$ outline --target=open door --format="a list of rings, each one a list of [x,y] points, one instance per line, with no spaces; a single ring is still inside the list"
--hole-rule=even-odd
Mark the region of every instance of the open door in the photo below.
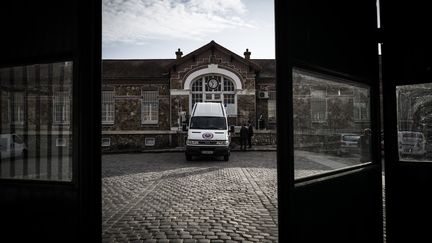
[[[376,0],[354,1],[281,0],[276,2],[277,111],[278,117],[278,178],[279,226],[280,242],[383,242],[382,219],[382,178],[380,146],[379,75]]]
[[[386,184],[386,230],[388,242],[432,242],[430,228],[432,198],[431,190],[432,180],[432,53],[430,29],[431,19],[430,14],[431,10],[430,5],[423,1],[412,1],[404,3],[392,1],[382,1],[381,11],[383,34],[383,44],[382,53],[384,94],[384,123],[386,124],[384,132]]]
[[[2,242],[101,242],[101,220],[100,129],[101,5],[101,1],[10,1],[2,5],[0,20],[2,32],[2,44],[0,48],[0,194],[0,237]]]

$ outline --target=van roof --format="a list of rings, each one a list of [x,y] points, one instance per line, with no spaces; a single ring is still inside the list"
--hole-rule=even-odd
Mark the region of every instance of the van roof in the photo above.
[[[224,117],[225,115],[225,111],[223,111],[223,107],[222,107],[221,103],[212,103],[206,102],[208,103],[196,103],[194,113],[193,112],[192,116],[203,116],[220,117]]]

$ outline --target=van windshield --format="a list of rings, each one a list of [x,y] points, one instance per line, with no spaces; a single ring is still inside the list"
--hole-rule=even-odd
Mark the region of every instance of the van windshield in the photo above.
[[[221,130],[226,130],[227,128],[226,121],[224,117],[210,117],[200,116],[196,116],[191,118],[190,127],[190,129],[202,129]]]

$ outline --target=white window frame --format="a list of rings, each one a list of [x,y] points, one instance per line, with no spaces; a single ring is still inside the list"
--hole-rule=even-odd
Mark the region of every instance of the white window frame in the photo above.
[[[110,125],[114,124],[115,118],[115,102],[114,98],[115,94],[115,91],[102,91],[102,107],[101,105],[102,111],[101,110],[102,115],[101,120],[103,125]]]
[[[64,137],[60,138],[56,138],[56,147],[66,147],[67,145],[67,139]]]
[[[358,89],[354,89],[353,102],[353,120],[357,122],[369,122],[370,120],[370,105],[369,101],[370,97],[367,96],[365,101],[363,103],[360,96],[360,92],[362,92]],[[366,115],[367,116],[363,117],[362,109],[363,107],[366,111]]]
[[[267,111],[268,121],[276,122],[276,91],[268,91],[269,95],[269,99],[267,101]]]
[[[159,108],[158,91],[142,91],[141,94],[142,94],[141,105],[141,124],[144,125],[154,124],[158,124],[159,112]]]
[[[327,94],[327,90],[317,89],[311,89],[310,102],[311,121],[316,123],[325,122],[327,121],[328,113]],[[315,112],[312,107],[312,102],[314,102],[315,101],[325,103],[325,107],[324,116],[325,117],[317,119],[313,117]],[[322,91],[323,93],[323,95],[314,95],[314,91]],[[321,110],[320,113],[322,112]]]
[[[10,96],[9,97],[9,104],[10,120],[12,124],[19,125],[23,125],[25,120],[25,97],[24,92],[11,92]],[[13,110],[13,115],[12,113]]]
[[[70,92],[68,91],[55,91],[53,97],[53,123],[56,124],[70,124],[70,116],[71,110],[70,103],[71,105],[70,98]],[[59,106],[61,108],[60,111],[60,116],[61,118],[59,119],[57,107]]]
[[[1,101],[2,103],[0,109],[3,109],[4,106],[6,110],[5,111],[4,110],[2,114],[6,114],[4,118],[2,115],[2,119],[5,119],[5,120],[8,124],[11,120],[10,105],[10,96],[9,92],[6,92],[0,91],[1,93],[0,98],[2,99]],[[4,122],[2,120],[0,122]]]
[[[101,146],[104,147],[109,147],[111,144],[111,138],[107,138],[105,137],[101,139]]]
[[[146,137],[145,140],[145,146],[155,146],[156,142],[156,139],[153,137]]]
[[[198,77],[191,82],[190,89],[190,94],[189,98],[190,110],[192,110],[194,102],[194,97],[200,95],[201,97],[200,102],[219,101],[226,107],[228,117],[229,116],[237,116],[237,102],[236,85],[234,81],[230,78],[226,76],[220,74],[208,73],[209,74],[202,75]],[[216,77],[217,80],[219,80],[219,85],[216,90],[211,90],[207,88],[206,78],[209,79],[209,77]],[[225,104],[225,95],[234,95],[233,103]],[[225,91],[225,80],[230,83],[229,84],[230,89]],[[198,84],[199,90],[194,90],[194,86]],[[215,100],[215,95],[219,95],[219,99]],[[209,100],[207,96],[211,97]]]

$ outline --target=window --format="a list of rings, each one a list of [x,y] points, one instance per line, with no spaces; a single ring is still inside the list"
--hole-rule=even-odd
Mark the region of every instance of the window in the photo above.
[[[6,124],[10,122],[11,118],[11,114],[10,109],[11,111],[10,102],[10,93],[5,91],[1,90],[0,91],[0,110],[1,108],[0,120],[1,124]],[[1,80],[1,76],[0,78]]]
[[[115,107],[114,100],[114,91],[102,91],[102,124],[114,124]]]
[[[107,147],[111,145],[111,139],[109,138],[102,138],[101,142],[101,146],[103,147]]]
[[[311,116],[313,122],[322,122],[326,121],[327,115],[327,108],[326,91],[324,90],[311,90],[310,104]]]
[[[354,121],[368,121],[369,119],[369,100],[368,93],[364,92],[364,90],[358,89],[354,89],[353,105],[354,107]]]
[[[235,91],[234,89],[234,85],[232,81],[226,78],[224,78],[224,91]]]
[[[67,142],[65,138],[57,138],[56,141],[56,146],[59,147],[65,147],[67,144]]]
[[[193,106],[196,102],[202,102],[203,100],[202,94],[192,94],[192,108]]]
[[[10,115],[13,124],[18,125],[23,125],[25,120],[24,113],[25,113],[24,106],[25,105],[24,98],[24,93],[22,92],[13,92],[11,96],[10,105],[11,106],[10,111],[12,112],[11,117]]]
[[[294,137],[294,155],[295,177],[299,178],[372,161],[370,150],[371,141],[370,120],[369,116],[364,116],[361,123],[353,123],[356,109],[352,102],[355,98],[354,90],[361,95],[361,102],[368,104],[370,100],[370,90],[368,86],[334,76],[321,74],[301,69],[293,69],[293,115]]]
[[[275,122],[276,120],[276,91],[269,91],[268,108],[268,120],[271,122]]]
[[[227,129],[227,126],[225,118],[221,117],[208,117],[200,116],[196,116],[191,118],[190,127],[192,129],[206,129],[219,130],[223,130]]]
[[[235,104],[235,95],[233,94],[224,94],[224,103],[227,104]]]
[[[146,138],[145,139],[145,146],[154,146],[155,144],[155,138],[152,138],[148,137]]]
[[[157,124],[158,122],[158,114],[159,106],[158,95],[158,91],[142,91],[142,95],[141,116],[141,123],[144,124]]]
[[[192,84],[192,91],[196,91],[201,92],[203,87],[202,84],[202,80],[201,78],[197,80]]]
[[[53,120],[55,124],[69,124],[70,120],[70,102],[69,91],[57,91],[54,93],[53,110]]]
[[[1,85],[0,96],[0,175],[0,179],[58,181],[72,181],[73,169],[73,162],[72,158],[73,148],[72,114],[72,99],[71,92],[73,84],[73,62],[67,61],[0,68],[0,81]]]
[[[398,148],[399,156],[400,160],[409,161],[413,161],[432,162],[432,83],[428,83],[424,84],[420,84],[399,86],[396,87],[397,109]]]
[[[223,102],[224,105],[229,116],[237,116],[236,96],[235,87],[233,81],[224,76],[220,75],[205,75],[207,76],[202,76],[194,80],[191,85],[191,93],[190,108],[191,110],[196,102]]]

